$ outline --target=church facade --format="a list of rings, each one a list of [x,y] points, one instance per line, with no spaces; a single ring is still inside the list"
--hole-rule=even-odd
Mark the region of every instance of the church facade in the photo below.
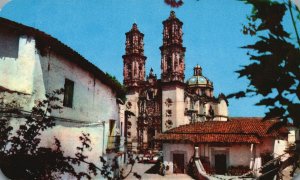
[[[285,161],[289,156],[283,151],[293,141],[289,141],[287,128],[283,128],[269,134],[267,130],[280,120],[276,119],[264,121],[259,117],[228,117],[228,101],[223,93],[215,97],[213,82],[203,75],[201,66],[196,65],[193,70],[193,76],[185,80],[185,53],[186,49],[183,45],[183,35],[182,28],[183,24],[172,11],[167,19],[163,23],[163,33],[162,44],[159,48],[161,52],[161,70],[160,77],[154,74],[152,67],[146,77],[145,67],[147,59],[144,53],[144,44],[143,40],[144,34],[140,32],[136,24],[133,24],[132,29],[126,33],[126,42],[125,55],[123,55],[124,69],[124,84],[127,89],[125,119],[125,136],[128,150],[141,153],[145,150],[163,150],[163,163],[166,168],[166,174],[179,173],[190,173],[197,179],[215,179],[214,174],[241,176],[249,172],[256,177],[261,176],[262,168],[271,156],[279,161]]]
[[[198,65],[194,67],[194,75],[185,82],[185,52],[186,48],[183,45],[183,36],[182,27],[183,23],[178,19],[173,10],[167,19],[163,22],[163,37],[162,46],[159,48],[161,52],[161,73],[159,78],[153,72],[152,68],[146,77],[145,67],[147,59],[144,53],[143,33],[139,31],[137,24],[134,23],[130,31],[126,33],[126,43],[125,54],[123,58],[124,67],[123,71],[124,79],[124,84],[127,89],[126,102],[126,110],[131,112],[135,115],[127,116],[125,122],[125,132],[127,135],[128,148],[135,151],[139,150],[159,148],[159,144],[154,144],[154,137],[158,134],[179,126],[196,122],[211,121],[227,121],[228,117],[228,103],[223,93],[216,97],[213,92],[214,88],[212,82],[202,74],[202,68]]]

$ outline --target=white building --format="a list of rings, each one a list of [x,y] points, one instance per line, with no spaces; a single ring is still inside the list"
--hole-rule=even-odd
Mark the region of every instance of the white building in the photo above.
[[[122,128],[124,121],[124,111],[120,101],[117,101],[118,96],[122,93],[121,86],[106,74],[79,54],[63,43],[47,34],[31,27],[16,23],[0,17],[0,104],[4,105],[15,101],[17,105],[25,112],[30,112],[32,107],[39,101],[45,99],[45,94],[59,89],[64,88],[64,94],[60,95],[61,101],[62,111],[53,111],[50,115],[56,118],[56,126],[51,130],[44,133],[42,144],[49,146],[53,145],[54,136],[61,140],[63,150],[68,154],[74,154],[79,143],[79,137],[82,132],[89,133],[92,143],[92,150],[89,155],[89,160],[94,162],[100,166],[99,156],[104,156],[109,152],[119,151],[119,146],[123,149],[119,142],[123,132]]]
[[[198,122],[177,127],[158,135],[156,139],[163,142],[164,164],[169,167],[168,173],[187,173],[188,165],[191,162],[195,161],[195,157],[198,157],[203,165],[205,171],[209,174],[229,174],[234,175],[246,173],[247,171],[254,170],[254,174],[258,176],[261,174],[258,169],[272,158],[275,158],[283,154],[288,142],[287,136],[289,132],[287,128],[282,128],[279,130],[268,134],[268,129],[279,120],[262,121],[262,118],[240,117],[242,118],[231,118],[227,121],[214,121]],[[281,159],[286,159],[287,155]]]

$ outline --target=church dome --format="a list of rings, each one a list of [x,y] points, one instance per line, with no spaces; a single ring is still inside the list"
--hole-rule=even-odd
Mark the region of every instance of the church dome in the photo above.
[[[202,75],[202,69],[198,64],[195,68],[194,66],[194,75],[190,78],[189,78],[187,82],[188,86],[193,86],[208,87],[212,87],[212,83],[209,79]]]

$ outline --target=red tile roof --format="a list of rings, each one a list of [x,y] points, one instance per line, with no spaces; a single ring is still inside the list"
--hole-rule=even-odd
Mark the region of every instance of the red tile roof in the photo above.
[[[243,117],[241,118],[231,118],[227,121],[214,121],[198,122],[193,124],[189,124],[177,127],[169,130],[164,133],[156,135],[156,140],[167,141],[185,141],[194,143],[198,143],[202,142],[207,143],[260,143],[261,137],[277,137],[283,134],[287,134],[288,132],[287,128],[282,128],[276,131],[270,132],[272,133],[267,133],[268,129],[275,123],[279,120],[274,120],[262,121],[262,118],[249,118]]]
[[[162,133],[164,134],[159,134],[156,139],[164,141],[164,142],[169,141],[185,142],[194,143],[201,143],[199,142],[206,143],[256,143],[254,144],[260,143],[260,141],[255,135],[239,134],[217,134],[219,133],[211,134],[187,134],[181,133],[183,134],[169,133]]]

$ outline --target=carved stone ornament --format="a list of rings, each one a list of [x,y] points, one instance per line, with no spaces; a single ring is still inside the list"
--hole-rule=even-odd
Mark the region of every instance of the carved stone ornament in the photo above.
[[[172,115],[172,110],[166,110],[166,117],[171,117]]]
[[[126,108],[129,109],[131,109],[132,105],[132,103],[131,102],[127,102],[126,104]]]
[[[165,102],[166,106],[168,107],[172,106],[173,102],[172,99],[168,98],[167,98]]]
[[[173,124],[172,120],[168,119],[165,123],[166,128],[170,129],[173,125]]]
[[[127,137],[130,138],[131,138],[131,132],[127,132]]]

